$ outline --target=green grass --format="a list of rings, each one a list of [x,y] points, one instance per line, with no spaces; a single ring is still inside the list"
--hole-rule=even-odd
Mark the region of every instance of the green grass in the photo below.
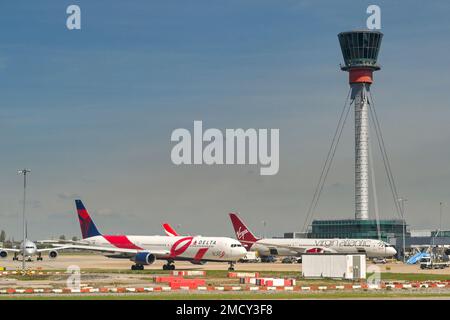
[[[273,299],[389,299],[412,298],[450,298],[450,293],[414,292],[407,292],[403,291],[395,292],[369,292],[365,291],[357,292],[337,292],[308,293],[288,293],[284,292],[280,293],[276,292],[272,293],[267,292],[263,293],[240,292],[236,293],[199,293],[195,294],[191,293],[158,293],[140,294],[92,295],[51,295],[27,296],[28,295],[16,296],[12,295],[6,296],[0,296],[0,300],[93,300],[215,300],[232,299],[236,300],[249,299],[261,300],[266,299],[272,300]]]
[[[383,299],[392,298],[450,298],[450,291],[446,292],[415,291],[393,290],[395,291],[384,290],[380,291],[338,291],[316,292],[223,292],[219,293],[215,292],[208,293],[176,292],[156,292],[143,294],[139,293],[131,294],[112,294],[60,295],[0,295],[0,300],[9,299],[56,300],[137,300],[155,299],[157,300],[164,299],[178,300],[219,299],[334,299],[379,298]],[[294,277],[298,279],[297,285],[323,285],[351,283],[351,281],[346,281],[330,279],[302,279],[299,272],[291,271],[262,271],[258,273],[263,277]],[[398,273],[382,272],[380,278],[384,281],[416,281],[439,280],[450,280],[450,275],[419,273]],[[148,279],[149,283],[151,282],[151,275],[162,274],[169,274],[171,271],[155,270],[132,271],[130,270],[113,270],[87,269],[82,271],[89,274],[94,273],[103,274],[107,273],[114,274],[141,274],[143,279]],[[234,279],[227,278],[228,271],[224,270],[206,270],[208,283],[213,282],[219,284],[229,280],[238,281]],[[53,275],[7,275],[18,280],[45,280]],[[59,270],[62,277],[65,274],[64,270]]]
[[[10,275],[6,276],[10,279],[12,278],[21,281],[36,281],[49,280],[51,276],[52,277],[55,277],[51,275],[26,275],[16,274],[14,275]],[[66,276],[68,276],[67,274]]]
[[[381,273],[381,280],[386,281],[396,281],[394,280],[403,281],[418,281],[439,280],[450,280],[450,275],[441,274],[437,274],[415,273],[395,273],[383,272],[385,273]],[[371,274],[366,275],[369,277]]]
[[[413,281],[450,280],[450,275],[421,273],[401,273],[381,272],[381,280],[386,281]],[[302,283],[319,284],[351,283],[352,281],[345,280],[325,279],[305,279],[301,278],[300,273],[296,271],[241,271],[244,272],[259,272],[261,277],[284,277],[295,278]],[[81,273],[92,274],[90,273],[105,274],[121,274],[150,275],[159,275],[170,274],[172,271],[156,270],[146,270],[138,271],[115,269],[110,270],[106,269],[83,269]],[[207,279],[223,279],[228,278],[228,270],[206,270]],[[25,275],[25,276],[18,274],[14,275],[10,274],[7,276],[19,280],[44,280],[52,275]],[[38,270],[44,272],[51,271],[53,276],[55,272],[60,272],[60,275],[66,275],[66,270]],[[371,276],[372,274],[368,272],[367,277]]]

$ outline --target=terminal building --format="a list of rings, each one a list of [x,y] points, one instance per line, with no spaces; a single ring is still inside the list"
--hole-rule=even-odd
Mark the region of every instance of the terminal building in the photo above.
[[[378,224],[376,220],[370,220],[341,219],[337,220],[314,220],[311,226],[311,230],[308,234],[308,238],[338,238],[379,239],[385,241],[394,245],[402,243],[402,238],[403,234],[407,235],[406,224],[403,220],[379,220]]]
[[[410,236],[406,238],[406,244],[407,248],[412,246],[445,245],[450,245],[450,231],[446,230],[447,231],[427,230],[411,230]]]

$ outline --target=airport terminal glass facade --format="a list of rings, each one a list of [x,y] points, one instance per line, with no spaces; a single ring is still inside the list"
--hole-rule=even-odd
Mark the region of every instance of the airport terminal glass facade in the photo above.
[[[376,220],[363,220],[346,219],[342,220],[313,220],[311,227],[312,227],[311,231],[308,235],[309,238],[363,238],[378,239],[377,222]],[[392,243],[394,238],[396,243],[400,239],[402,239],[403,231],[403,227],[407,225],[401,220],[379,220],[381,240]]]
[[[432,231],[431,233],[431,237],[448,237],[446,238],[450,237],[450,231],[446,230],[438,231],[439,230],[435,231]]]

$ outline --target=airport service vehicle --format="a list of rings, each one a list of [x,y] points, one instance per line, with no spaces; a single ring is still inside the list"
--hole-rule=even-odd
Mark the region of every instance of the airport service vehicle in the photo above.
[[[301,257],[288,256],[288,257],[283,258],[281,262],[285,264],[300,263],[302,262]]]
[[[13,253],[13,261],[20,259],[18,258],[19,254],[24,259],[28,261],[32,261],[32,256],[37,256],[36,260],[41,261],[43,260],[42,253],[48,253],[49,258],[53,259],[57,257],[58,251],[64,249],[65,247],[54,248],[50,248],[38,249],[36,244],[32,241],[25,239],[25,241],[20,244],[19,248],[0,248],[0,258],[6,258],[9,253]]]
[[[261,259],[258,257],[257,252],[248,251],[245,256],[239,260],[239,262],[244,263],[257,263],[261,262]]]
[[[269,256],[261,256],[261,262],[264,263],[274,263],[278,260],[272,255],[267,255]]]
[[[103,252],[108,258],[120,258],[129,259],[135,263],[131,268],[133,270],[143,270],[145,265],[151,265],[158,259],[168,261],[163,266],[163,270],[175,270],[174,261],[188,261],[194,264],[202,265],[209,261],[220,262],[226,262],[230,265],[229,270],[234,270],[234,263],[246,255],[246,251],[239,241],[231,238],[221,237],[183,236],[173,236],[169,237],[156,235],[152,236],[126,235],[103,235],[98,230],[81,200],[75,200],[76,207],[80,224],[83,244],[61,245],[67,248]],[[53,246],[59,246],[57,243]]]
[[[372,261],[374,264],[386,264],[387,262],[388,261],[384,258],[373,258]]]
[[[291,264],[297,261],[293,258],[295,257],[289,256],[288,257],[284,257],[281,262],[281,263],[286,264]]]
[[[258,252],[260,257],[272,255],[289,256],[300,256],[305,253],[342,253],[346,254],[363,253],[369,258],[380,257],[393,257],[396,253],[396,249],[391,245],[383,241],[371,239],[314,239],[310,238],[304,239],[297,238],[291,239],[285,239],[257,238],[247,227],[241,219],[236,213],[229,213],[231,220],[237,238],[248,251],[254,251]]]
[[[437,261],[433,260],[431,256],[427,256],[420,259],[420,268],[423,269],[443,269],[449,266],[449,262],[445,262]]]

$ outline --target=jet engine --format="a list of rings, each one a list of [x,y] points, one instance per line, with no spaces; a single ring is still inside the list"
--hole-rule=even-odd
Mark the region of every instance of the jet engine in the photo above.
[[[49,258],[55,259],[58,255],[58,252],[55,250],[53,250],[49,252]]]
[[[0,250],[0,258],[6,258],[8,254],[7,251],[2,250],[1,252]]]
[[[140,265],[148,265],[153,264],[156,260],[156,259],[155,255],[154,255],[149,252],[140,252],[136,254],[132,260],[137,264]]]

